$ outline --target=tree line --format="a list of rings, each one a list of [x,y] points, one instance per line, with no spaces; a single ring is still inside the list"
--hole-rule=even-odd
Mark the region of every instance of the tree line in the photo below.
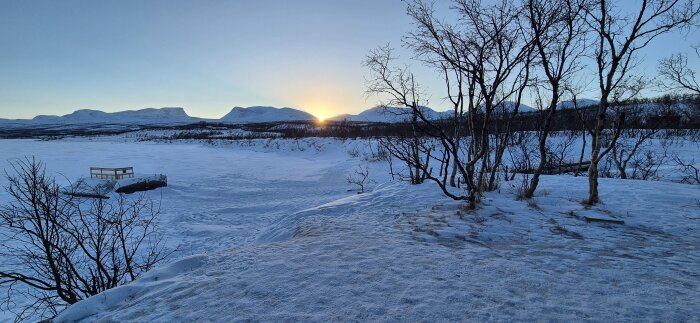
[[[634,5],[635,11],[626,12],[607,0],[502,0],[487,4],[474,0],[454,0],[451,7],[456,17],[452,21],[438,15],[432,2],[417,0],[407,2],[407,14],[412,19],[413,30],[404,36],[403,46],[414,54],[415,62],[431,68],[444,81],[442,90],[453,111],[451,122],[436,122],[425,115],[420,107],[428,105],[425,91],[408,65],[399,64],[392,48],[388,45],[379,47],[368,54],[365,63],[370,75],[367,81],[367,94],[377,96],[386,106],[402,106],[411,109],[411,135],[391,138],[383,142],[391,154],[408,165],[412,184],[430,180],[436,183],[446,195],[475,207],[484,192],[496,189],[507,147],[519,136],[527,118],[519,110],[525,97],[532,97],[540,113],[529,121],[537,136],[537,159],[523,191],[523,198],[533,198],[541,175],[549,163],[548,145],[551,132],[561,126],[562,118],[570,117],[567,124],[578,127],[585,138],[590,137],[587,159],[588,191],[587,204],[599,203],[599,168],[608,154],[621,152],[617,144],[633,111],[621,107],[638,97],[650,83],[636,69],[640,62],[639,53],[661,36],[676,30],[689,30],[697,26],[700,5],[693,0],[643,0]],[[662,86],[698,95],[694,72],[688,68],[686,54],[678,54],[659,62],[659,74],[667,80]],[[577,98],[584,90],[593,90],[599,98],[598,104],[583,111],[576,106]],[[657,129],[664,123],[672,123],[673,116],[634,119],[638,126]],[[582,73],[593,74],[594,81],[591,89],[581,85]],[[574,106],[562,114],[560,103],[568,98]],[[465,186],[463,190],[454,190],[461,183]]]

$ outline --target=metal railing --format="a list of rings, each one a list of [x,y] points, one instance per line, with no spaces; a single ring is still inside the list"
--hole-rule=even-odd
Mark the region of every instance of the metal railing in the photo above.
[[[112,179],[117,180],[125,178],[133,178],[134,176],[133,167],[110,168],[94,167],[90,167],[90,172],[91,178],[106,179]]]

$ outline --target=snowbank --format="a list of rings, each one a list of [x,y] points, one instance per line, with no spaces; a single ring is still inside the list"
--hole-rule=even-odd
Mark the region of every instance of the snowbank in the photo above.
[[[136,302],[140,298],[158,296],[153,294],[164,288],[178,285],[191,272],[201,267],[206,265],[208,258],[206,255],[195,255],[172,263],[160,268],[152,270],[145,274],[136,281],[130,284],[111,289],[88,299],[78,302],[57,316],[53,321],[57,323],[62,322],[76,322],[82,320],[88,320],[90,317],[105,311],[125,306],[132,302]]]

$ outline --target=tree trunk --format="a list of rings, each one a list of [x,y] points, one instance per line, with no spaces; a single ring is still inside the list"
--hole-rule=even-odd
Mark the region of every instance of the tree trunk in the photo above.
[[[624,153],[624,151],[620,153],[618,157],[617,145],[615,145],[612,150],[613,158],[614,156],[613,160],[618,170],[621,179],[627,179],[626,168],[627,163],[626,161],[622,161]]]
[[[579,176],[581,172],[580,170],[583,163],[584,156],[585,154],[585,150],[587,145],[587,141],[586,136],[587,138],[587,133],[585,123],[584,124],[582,131],[582,146],[578,163],[578,166],[576,171],[575,176]],[[583,120],[582,123],[584,122]]]
[[[547,140],[551,124],[551,120],[556,111],[556,106],[558,102],[558,88],[554,87],[552,91],[554,94],[551,100],[548,112],[543,123],[539,140],[539,146],[540,160],[537,168],[533,172],[533,176],[524,197],[529,199],[533,197],[539,183],[540,176],[547,162],[546,147]]]
[[[603,96],[600,101],[596,117],[596,123],[593,135],[592,142],[591,158],[588,172],[589,180],[589,196],[586,204],[592,205],[600,202],[598,191],[598,164],[600,160],[601,141],[601,137],[604,127],[606,116],[608,102],[607,101],[607,96]]]
[[[419,145],[419,142],[417,126],[417,113],[416,111],[417,107],[413,107],[411,123],[412,127],[413,141],[412,146],[415,172],[414,174],[414,178],[412,178],[412,184],[418,184],[422,183],[421,165]]]
[[[586,203],[591,205],[599,203],[600,201],[598,193],[598,163],[591,161],[588,172],[589,174],[589,197]]]

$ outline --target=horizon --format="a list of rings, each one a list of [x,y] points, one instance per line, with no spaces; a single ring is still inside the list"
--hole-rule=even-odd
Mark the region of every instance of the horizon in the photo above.
[[[272,108],[280,110],[281,109],[292,109],[308,113],[315,117],[320,121],[328,120],[339,117],[349,115],[357,115],[374,109],[384,107],[381,105],[376,105],[364,108],[364,109],[356,113],[343,113],[332,115],[315,115],[303,109],[295,107],[283,106],[277,107],[273,106],[253,105],[248,107],[239,106],[235,106],[231,108],[225,113],[218,117],[203,117],[195,115],[188,111],[187,107],[168,106],[158,107],[130,108],[113,111],[108,111],[92,108],[87,108],[77,109],[66,114],[58,115],[42,114],[27,118],[19,118],[13,119],[0,116],[0,120],[14,120],[23,121],[30,120],[41,117],[64,117],[82,111],[89,111],[100,112],[109,114],[125,112],[135,112],[154,109],[156,110],[167,109],[182,109],[188,117],[201,119],[216,120],[224,118],[229,113],[238,108],[246,109],[253,108]],[[449,112],[449,110],[441,110],[428,106],[427,108],[437,112]],[[586,98],[578,98],[577,101],[585,101],[589,100],[594,101],[598,101],[598,99]],[[532,109],[536,109],[536,108],[521,102],[521,106]],[[406,107],[401,107],[385,106],[388,108],[401,108],[410,109]],[[559,103],[561,104],[571,102],[570,100],[564,100]],[[505,101],[509,103],[513,101]]]
[[[700,310],[700,78],[700,0],[122,0],[6,0],[0,6],[0,322],[111,322],[446,321],[696,321]]]
[[[80,0],[49,3],[32,0],[5,4],[0,14],[0,36],[7,49],[0,54],[0,119],[30,119],[39,115],[64,115],[84,109],[114,112],[152,107],[184,107],[190,116],[211,119],[220,118],[236,106],[258,106],[291,107],[324,119],[343,114],[357,114],[380,103],[376,98],[365,96],[365,78],[368,74],[361,62],[371,49],[390,43],[406,63],[416,65],[409,50],[401,47],[403,37],[412,27],[403,2],[392,0],[340,3],[312,0],[290,2],[281,0],[229,2],[150,1],[146,2],[97,3]],[[681,31],[658,38],[654,45],[640,53],[639,73],[653,78],[658,60],[678,52],[687,52],[695,42]],[[446,107],[440,79],[432,70],[418,66],[411,66],[428,93],[430,108],[442,112]],[[581,97],[596,98],[589,75],[577,81],[588,86]],[[436,10],[446,17],[452,17],[446,5],[438,2]],[[642,94],[646,97],[658,96],[660,92],[651,88]],[[689,66],[697,68],[700,64],[697,59],[690,57]],[[533,101],[527,98],[523,103],[534,107]],[[631,4],[621,4],[621,9],[629,9]]]

